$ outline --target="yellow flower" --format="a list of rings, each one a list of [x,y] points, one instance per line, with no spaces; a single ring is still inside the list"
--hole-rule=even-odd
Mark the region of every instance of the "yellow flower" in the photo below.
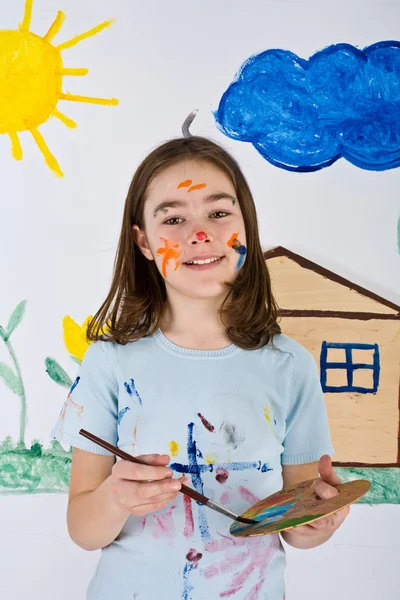
[[[70,354],[81,362],[89,346],[93,342],[88,342],[86,339],[86,334],[89,323],[94,317],[90,316],[87,317],[81,327],[69,316],[65,316],[63,320],[64,337],[64,341],[67,349]]]

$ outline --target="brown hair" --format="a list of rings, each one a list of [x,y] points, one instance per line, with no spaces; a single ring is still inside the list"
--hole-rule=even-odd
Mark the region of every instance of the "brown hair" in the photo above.
[[[164,281],[154,262],[145,258],[133,239],[132,226],[136,223],[140,229],[144,228],[144,207],[148,185],[157,173],[183,160],[200,160],[209,162],[229,177],[235,189],[244,220],[247,243],[246,261],[234,281],[227,284],[227,295],[221,309],[221,317],[226,326],[227,335],[233,343],[244,349],[259,348],[272,341],[273,335],[281,332],[277,320],[278,309],[271,290],[270,278],[260,244],[256,212],[253,198],[245,178],[235,159],[223,147],[204,137],[191,136],[171,140],[158,147],[145,158],[134,174],[126,199],[121,232],[114,264],[114,272],[109,294],[89,325],[87,335],[88,341],[103,340],[123,344],[153,335],[160,325],[166,305],[166,290]]]

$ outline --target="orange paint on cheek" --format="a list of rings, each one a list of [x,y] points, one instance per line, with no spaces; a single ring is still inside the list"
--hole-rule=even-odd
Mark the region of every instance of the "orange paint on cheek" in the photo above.
[[[231,237],[227,243],[228,246],[235,249],[239,247],[240,245],[240,244],[237,238],[238,238],[239,233],[233,233]]]
[[[192,180],[186,180],[182,182],[177,186],[177,190],[178,189],[185,187],[190,187],[192,183]]]
[[[164,238],[160,238],[163,243],[165,247],[163,249],[162,247],[157,250],[157,255],[163,255],[162,266],[162,273],[165,279],[167,276],[166,269],[169,260],[175,260],[176,262],[174,269],[175,270],[178,268],[179,264],[178,260],[181,254],[179,250],[179,244],[172,245],[168,240]]]

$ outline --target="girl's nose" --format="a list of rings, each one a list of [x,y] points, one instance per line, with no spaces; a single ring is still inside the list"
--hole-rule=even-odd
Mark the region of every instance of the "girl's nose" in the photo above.
[[[193,245],[198,244],[209,242],[211,241],[209,234],[204,231],[198,231],[196,232],[192,232],[194,233],[190,236],[189,243]]]

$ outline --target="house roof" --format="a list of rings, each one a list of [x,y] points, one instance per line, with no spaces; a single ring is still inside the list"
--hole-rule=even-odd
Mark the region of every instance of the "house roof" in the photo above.
[[[378,313],[357,312],[345,313],[342,311],[336,311],[338,316],[345,316],[353,318],[366,319],[377,318],[400,319],[400,306],[344,278],[312,261],[301,256],[281,246],[279,246],[264,252],[264,257],[266,261],[275,258],[282,257],[286,257],[293,261],[303,268],[314,272],[329,280],[356,292],[378,303],[386,308],[385,314]],[[281,308],[280,314],[289,316],[317,316],[335,316],[332,310],[327,311],[317,310],[296,310]],[[387,309],[391,309],[395,313],[388,313]]]

